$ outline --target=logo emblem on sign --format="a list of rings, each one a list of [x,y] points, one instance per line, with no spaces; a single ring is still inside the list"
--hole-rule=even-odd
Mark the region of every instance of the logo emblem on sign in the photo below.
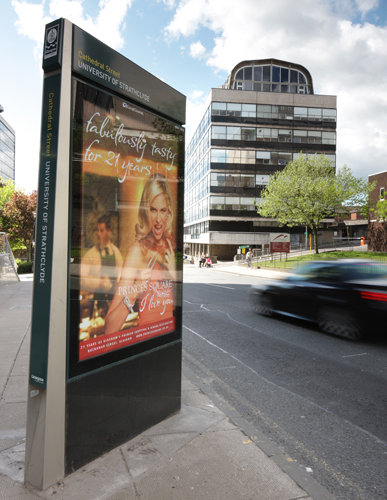
[[[51,44],[56,40],[57,36],[57,30],[54,28],[52,28],[48,33],[47,37],[47,41]]]
[[[51,27],[47,28],[46,33],[46,38],[44,50],[44,59],[45,59],[56,56],[58,52],[59,29],[59,25],[58,25]]]

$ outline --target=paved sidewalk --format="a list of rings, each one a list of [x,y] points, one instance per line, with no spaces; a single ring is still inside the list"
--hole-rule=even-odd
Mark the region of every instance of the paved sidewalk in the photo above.
[[[235,500],[239,499],[254,500],[333,500],[332,496],[267,438],[256,430],[233,409],[187,368],[183,368],[182,407],[180,412],[65,478],[43,492],[23,483],[28,360],[32,286],[32,276],[21,276],[21,282],[0,286],[1,341],[0,360],[0,500],[49,498],[83,500],[200,500],[204,499]]]
[[[254,268],[250,268],[245,265],[238,265],[234,263],[220,263],[215,265],[214,266],[214,270],[224,272],[241,275],[251,276],[260,278],[273,279],[283,279],[287,277],[291,272],[290,270],[288,271],[281,269],[259,268],[261,269]]]

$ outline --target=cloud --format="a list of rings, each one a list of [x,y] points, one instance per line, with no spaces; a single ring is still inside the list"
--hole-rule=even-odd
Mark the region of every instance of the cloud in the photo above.
[[[202,45],[200,41],[193,43],[190,46],[190,56],[196,59],[201,59],[204,55],[206,51],[205,47]]]
[[[25,35],[39,44],[36,52],[41,53],[42,36],[45,24],[53,20],[63,17],[85,30],[116,50],[121,48],[124,44],[123,33],[126,27],[124,20],[128,10],[131,6],[134,0],[100,0],[98,4],[97,14],[93,17],[85,14],[83,7],[83,0],[50,0],[47,13],[44,0],[38,4],[33,4],[27,1],[12,0],[12,5],[17,16],[16,26],[19,34]],[[108,31],[105,26],[109,26]]]
[[[239,61],[272,57],[301,64],[309,70],[312,76],[316,93],[338,95],[338,129],[337,166],[347,163],[357,175],[366,175],[384,168],[379,162],[387,148],[387,138],[385,133],[387,72],[387,27],[358,21],[365,14],[377,16],[378,1],[374,0],[339,1],[325,0],[299,0],[295,3],[287,0],[277,0],[270,2],[254,0],[181,0],[173,18],[165,30],[169,38],[176,40],[198,36],[211,30],[213,37],[213,46],[206,54],[206,64],[216,71],[230,71]],[[190,50],[191,57],[197,57],[197,52]]]
[[[363,16],[368,12],[378,7],[379,3],[379,0],[355,0],[355,3],[358,9],[361,13]]]
[[[202,90],[194,90],[191,95],[192,99],[197,100],[203,97],[204,93]]]
[[[173,8],[175,4],[175,0],[161,0],[163,4],[165,5],[169,8]],[[160,1],[160,0],[156,0],[159,1]]]
[[[44,25],[53,20],[47,16],[44,16],[44,1],[40,4],[30,4],[29,2],[12,0],[12,5],[17,16],[16,27],[19,34],[26,36],[37,43],[42,42],[42,36]]]

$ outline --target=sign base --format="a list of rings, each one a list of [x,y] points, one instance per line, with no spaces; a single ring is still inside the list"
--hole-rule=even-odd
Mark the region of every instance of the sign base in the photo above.
[[[66,388],[66,416],[65,474],[67,475],[126,442],[180,410],[181,404],[181,358],[182,342],[178,341],[153,351],[147,352],[137,357],[128,359],[120,363],[92,373],[69,382]]]

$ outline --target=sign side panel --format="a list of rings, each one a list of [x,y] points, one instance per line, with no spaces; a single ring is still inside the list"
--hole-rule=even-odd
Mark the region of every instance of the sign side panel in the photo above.
[[[53,242],[54,232],[55,193],[56,183],[57,157],[61,78],[60,73],[45,78],[43,92],[43,109],[41,131],[41,145],[38,190],[38,200],[36,222],[36,237],[34,271],[33,304],[31,335],[30,368],[30,384],[46,388],[50,315]]]

